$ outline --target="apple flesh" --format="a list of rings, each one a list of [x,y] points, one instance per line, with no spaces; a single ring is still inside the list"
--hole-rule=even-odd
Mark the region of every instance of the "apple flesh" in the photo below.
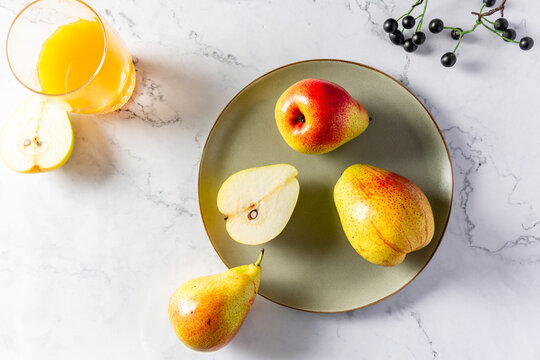
[[[232,175],[225,181],[218,192],[217,203],[219,211],[225,216],[227,233],[237,242],[250,245],[256,245],[268,242],[280,234],[288,222],[294,210],[299,194],[299,183],[297,179],[297,169],[289,164],[279,164],[243,170]]]
[[[49,103],[39,96],[33,96],[20,106],[6,122],[0,132],[0,156],[8,167],[16,171],[24,173],[34,173],[52,170],[61,166],[67,161],[71,154],[73,146],[73,134],[71,124],[67,112],[58,105]]]
[[[415,184],[400,175],[369,165],[354,165],[347,168],[335,185],[334,192],[334,199],[344,232],[354,249],[367,260],[377,265],[392,266],[400,264],[408,253],[423,248],[429,244],[434,234],[434,219],[432,209],[426,196]]]
[[[357,101],[343,88],[335,83],[318,79],[304,79],[292,85],[280,96],[275,108],[275,117],[278,128],[286,143],[296,151],[307,154],[322,154],[333,150],[356,137],[366,129],[369,123],[369,117],[363,106]]]

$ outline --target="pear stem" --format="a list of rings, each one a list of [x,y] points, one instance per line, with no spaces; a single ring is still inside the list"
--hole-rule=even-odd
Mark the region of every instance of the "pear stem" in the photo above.
[[[256,266],[260,266],[264,253],[264,247],[261,251],[258,259],[254,265]]]

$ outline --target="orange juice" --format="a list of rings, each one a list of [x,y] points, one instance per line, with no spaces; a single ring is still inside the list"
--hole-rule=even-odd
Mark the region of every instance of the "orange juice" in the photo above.
[[[68,105],[74,111],[80,113],[105,113],[113,111],[121,107],[131,96],[135,82],[135,73],[129,53],[120,41],[118,36],[98,21],[86,20],[81,19],[61,26],[45,40],[41,48],[37,64],[38,79],[43,92],[52,95],[60,95],[56,97]]]

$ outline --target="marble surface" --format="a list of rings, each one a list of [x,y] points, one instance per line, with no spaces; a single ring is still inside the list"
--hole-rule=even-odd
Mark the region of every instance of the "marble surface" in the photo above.
[[[412,55],[390,44],[381,26],[385,18],[402,14],[410,2],[387,0],[333,0],[257,1],[95,0],[90,3],[116,27],[136,58],[139,86],[129,107],[110,116],[73,116],[76,146],[69,162],[58,171],[33,176],[19,175],[0,165],[0,359],[284,359],[288,358],[431,359],[540,359],[540,306],[540,173],[539,160],[540,23],[533,21],[540,11],[540,2],[508,0],[506,14],[520,35],[531,34],[539,44],[526,53],[481,28],[463,41],[455,68],[442,68],[438,59],[456,43],[446,34],[428,36],[427,44]],[[167,302],[174,288],[189,278],[225,270],[207,238],[199,214],[197,196],[198,164],[205,138],[220,111],[241,88],[258,76],[285,63],[312,58],[341,58],[365,63],[391,74],[416,93],[433,114],[448,143],[454,165],[455,193],[450,225],[438,251],[423,273],[405,289],[381,303],[353,312],[331,315],[305,313],[285,308],[258,297],[242,329],[230,345],[216,353],[201,354],[190,351],[177,340],[167,320]],[[427,19],[438,17],[463,28],[472,26],[480,1],[431,1]],[[0,61],[2,122],[28,94],[13,78],[3,57]],[[0,35],[4,39],[11,21],[25,1],[0,0]]]

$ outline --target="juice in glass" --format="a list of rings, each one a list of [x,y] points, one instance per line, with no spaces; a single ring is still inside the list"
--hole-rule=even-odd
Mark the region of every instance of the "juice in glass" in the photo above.
[[[134,89],[136,76],[130,54],[120,38],[111,26],[86,4],[79,0],[37,0],[27,6],[16,18],[11,26],[7,44],[8,61],[14,74],[21,83],[34,92],[45,97],[48,101],[61,103],[71,111],[78,113],[107,113],[118,109],[128,101]]]

